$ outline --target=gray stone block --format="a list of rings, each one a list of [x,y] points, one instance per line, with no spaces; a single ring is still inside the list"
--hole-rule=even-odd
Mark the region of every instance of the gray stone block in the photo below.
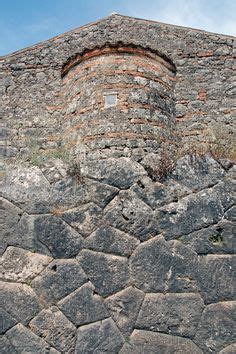
[[[4,334],[8,329],[14,326],[17,322],[11,315],[2,308],[0,308],[0,334]]]
[[[88,250],[82,250],[78,256],[78,260],[82,267],[93,284],[97,293],[102,296],[109,296],[122,289],[126,286],[129,276],[128,266],[128,262],[127,258],[111,255],[101,253]]]
[[[98,227],[101,221],[101,210],[98,206],[93,203],[90,203],[83,206],[66,211],[62,216],[63,220],[65,221],[81,234],[81,235],[85,237],[91,234],[94,230],[94,229]]]
[[[9,282],[0,282],[0,286],[1,290],[0,299],[1,306],[14,318],[18,321],[26,325],[29,323],[29,322],[41,309],[38,298],[32,288],[25,284],[21,284]]]
[[[43,215],[35,218],[34,225],[34,231],[37,239],[47,247],[55,258],[69,258],[75,256],[79,252],[83,240],[82,236],[71,227],[64,222],[61,218],[50,215]]]
[[[203,300],[201,299],[200,295],[188,293],[184,294],[177,294],[179,293],[172,294],[146,294],[145,298],[138,316],[135,326],[137,328],[152,331],[192,338],[195,334],[204,306]]]
[[[123,346],[119,353],[122,354],[142,354],[146,353],[151,354],[173,354],[177,353],[181,354],[185,354],[189,353],[194,354],[203,354],[203,351],[199,348],[189,339],[184,338],[160,333],[155,333],[147,331],[135,329],[130,338]]]
[[[109,311],[112,317],[116,324],[123,334],[127,336],[131,334],[141,306],[145,294],[141,291],[133,287],[129,287],[105,299],[105,304]]]
[[[96,251],[114,254],[124,256],[130,256],[134,249],[138,246],[140,242],[135,238],[116,229],[106,225],[100,227],[87,238],[86,239],[83,244],[83,247]]]
[[[52,346],[60,352],[69,353],[74,353],[75,343],[76,327],[54,306],[52,308],[45,310],[41,311],[30,323],[30,328],[34,333],[42,338],[46,341]]]
[[[60,300],[75,290],[82,285],[87,281],[87,277],[81,267],[76,260],[72,259],[66,260],[63,259],[59,260],[55,260],[38,276],[33,280],[31,284],[33,288],[38,296],[41,304],[46,307],[50,306],[57,303]]]
[[[79,328],[78,332],[75,353],[78,354],[83,354],[92,353],[96,354],[103,353],[118,353],[124,342],[123,338],[116,326],[113,320],[109,319],[105,319],[105,320],[86,325]]]
[[[151,208],[141,200],[133,193],[128,192],[124,191],[125,192],[120,192],[118,197],[114,198],[105,210],[105,220],[112,226],[137,238],[141,241],[145,241],[150,238],[159,234],[159,228],[157,219],[154,214]]]
[[[146,292],[196,292],[199,290],[198,285],[194,277],[195,268],[197,263],[197,254],[192,250],[178,241],[165,241],[162,236],[158,236],[153,239],[147,241],[136,248],[130,259],[130,268],[131,280],[136,287]]]
[[[9,330],[6,334],[11,343],[14,347],[16,349],[17,353],[33,353],[42,354],[40,353],[47,354],[56,353],[56,351],[50,351],[50,345],[43,339],[33,333],[24,326],[21,324],[17,324],[16,326]]]
[[[235,334],[235,302],[230,301],[228,302],[221,302],[213,304],[208,305],[203,312],[196,335],[193,341],[206,353],[216,353],[235,342],[236,337]]]
[[[58,303],[58,306],[71,322],[78,326],[105,319],[110,316],[103,302],[103,299],[98,295],[94,293],[94,287],[91,283],[87,283],[69,295]]]
[[[52,261],[52,258],[47,256],[36,253],[31,252],[18,248],[9,246],[3,255],[1,260],[0,267],[0,275],[1,279],[6,281],[23,282],[28,282],[38,275],[38,274],[42,272],[45,267]]]

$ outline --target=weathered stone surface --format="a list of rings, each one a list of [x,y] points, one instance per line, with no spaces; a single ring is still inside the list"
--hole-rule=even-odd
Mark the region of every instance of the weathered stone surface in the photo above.
[[[162,292],[166,291],[175,292],[194,292],[198,291],[198,287],[194,277],[194,273],[197,261],[197,254],[189,248],[178,241],[165,241],[163,237],[158,236],[153,239],[146,242],[137,247],[130,259],[130,274],[134,285],[140,289],[147,292]]]
[[[5,252],[0,262],[0,275],[1,279],[6,281],[23,282],[27,282],[33,279],[37,275],[51,262],[52,258],[44,255],[34,253],[18,248],[9,246]]]
[[[74,352],[75,343],[76,337],[75,339],[76,329],[75,327],[55,306],[50,309],[41,311],[30,323],[30,327],[33,332],[44,339],[56,349],[60,352],[70,353]]]
[[[122,354],[140,354],[147,353],[154,354],[158,353],[163,354],[173,354],[178,353],[183,354],[187,353],[196,354],[203,354],[202,350],[197,347],[190,339],[183,338],[160,333],[155,333],[147,331],[141,330],[134,330],[130,338],[130,341],[125,343],[119,353]]]
[[[207,155],[200,156],[196,155],[187,155],[179,159],[177,162],[174,170],[171,174],[171,178],[174,179],[184,186],[191,189],[193,191],[199,191],[199,190],[211,187],[224,177],[225,172],[221,165],[215,160]]]
[[[175,202],[179,199],[191,193],[190,189],[182,185],[175,180],[169,179],[163,183],[153,181],[150,177],[145,176],[132,186],[131,189],[137,196],[137,197],[143,201],[153,209]]]
[[[227,210],[224,216],[224,218],[230,221],[235,222],[236,220],[236,206],[232,206],[231,208]]]
[[[105,319],[105,318],[109,317],[108,311],[104,305],[102,299],[99,295],[94,294],[94,286],[90,283],[86,283],[81,287],[65,298],[58,303],[58,305],[61,310],[67,317],[71,322],[78,326]]]
[[[82,250],[78,256],[78,260],[82,267],[93,284],[97,293],[102,296],[107,296],[113,294],[118,291],[122,289],[126,286],[129,277],[128,270],[128,262],[127,258],[95,252],[88,250]]]
[[[119,191],[119,189],[113,186],[102,183],[99,182],[94,180],[86,179],[85,187],[86,199],[89,202],[93,202],[101,208],[104,208],[115,196]]]
[[[14,318],[18,321],[26,325],[41,309],[37,296],[31,288],[25,284],[21,284],[8,282],[0,282],[0,286],[1,290],[0,299],[1,306]]]
[[[192,338],[195,334],[204,306],[203,300],[201,298],[198,294],[177,294],[146,294],[145,298],[138,316],[135,326],[136,328],[148,330],[186,337]]]
[[[42,353],[46,354],[53,353],[50,349],[50,345],[41,338],[36,335],[29,330],[24,326],[21,324],[17,324],[16,326],[9,330],[6,334],[11,343],[14,347],[18,353],[36,353],[40,354]]]
[[[206,353],[213,353],[218,352],[231,344],[235,341],[235,302],[230,301],[228,302],[222,302],[214,304],[208,305],[205,309],[202,315],[196,335],[194,339],[195,343]]]
[[[78,331],[75,353],[79,354],[94,353],[118,353],[124,341],[122,337],[113,320],[109,319],[105,319],[105,320],[86,325],[79,328]]]
[[[219,352],[221,354],[235,354],[236,350],[236,344],[231,344],[233,345],[228,346]]]
[[[45,245],[36,238],[34,222],[36,217],[33,215],[29,215],[26,213],[24,213],[21,218],[18,224],[18,227],[16,232],[14,235],[14,239],[12,243],[11,241],[11,245],[22,247],[26,249],[30,250],[33,252],[37,252],[51,256],[51,252],[49,250],[46,245]]]
[[[76,260],[68,259],[70,260],[64,260],[55,260],[38,276],[33,280],[31,284],[39,298],[40,302],[45,307],[55,304],[60,300],[75,290],[82,285],[87,281],[87,277],[81,267]]]
[[[234,276],[235,256],[229,255],[208,255],[199,257],[195,272],[198,284],[203,298],[206,303],[211,303],[221,301],[230,300],[234,298]]]
[[[18,226],[18,223],[20,219],[22,214],[22,210],[7,200],[3,198],[0,198],[0,214],[1,212],[0,221],[1,234],[0,241],[0,254],[2,254],[5,250],[8,244],[14,244],[14,242],[18,242],[16,240],[16,234]]]
[[[120,192],[118,197],[114,198],[105,210],[105,218],[108,223],[112,226],[125,232],[143,241],[144,241],[158,234],[159,230],[157,220],[154,216],[152,209],[142,201],[136,197],[134,193],[125,192]]]
[[[6,336],[0,335],[0,342],[1,354],[7,354],[12,353],[10,354],[15,354],[17,353],[15,349],[10,342]]]
[[[96,251],[115,254],[123,256],[130,256],[134,249],[138,246],[140,242],[135,238],[116,229],[106,225],[100,227],[85,240],[83,244],[83,247]]]
[[[78,231],[81,235],[86,236],[87,236],[92,233],[95,228],[100,224],[101,210],[98,206],[93,203],[89,203],[81,207],[72,209],[65,212],[62,216],[63,220],[64,220],[70,225]]]
[[[178,202],[172,203],[157,210],[156,214],[160,227],[167,239],[175,238],[185,234],[188,234],[200,229],[216,223],[221,219],[224,213],[224,209],[225,199],[215,187],[183,198]]]
[[[3,197],[17,204],[21,208],[25,211],[32,213],[43,213],[49,212],[49,207],[50,185],[49,183],[42,173],[38,166],[18,166],[17,167],[8,171],[6,177],[5,182],[2,186],[1,191]]]
[[[37,239],[45,245],[50,251],[55,258],[69,258],[74,256],[78,253],[81,248],[82,241],[83,239],[81,235],[63,221],[61,218],[50,215],[43,215],[35,218],[34,225],[34,231]]]
[[[108,309],[111,315],[116,324],[123,334],[128,335],[132,333],[134,325],[138,315],[142,302],[144,298],[144,293],[138,289],[131,287],[125,289],[105,299],[105,304]]]
[[[121,189],[127,189],[140,177],[146,175],[146,172],[142,166],[131,159],[122,157],[118,159],[111,158],[104,160],[99,160],[96,164],[92,163],[87,165],[87,176],[100,181],[109,185],[111,185]]]
[[[191,233],[180,238],[181,241],[189,246],[195,250],[199,254],[218,253],[220,254],[225,253],[229,254],[234,253],[235,245],[235,241],[234,234],[235,225],[231,222],[226,220],[222,220],[216,225],[211,226],[195,232]]]
[[[0,334],[4,334],[8,329],[12,327],[16,324],[16,320],[7,312],[2,308],[0,308]]]

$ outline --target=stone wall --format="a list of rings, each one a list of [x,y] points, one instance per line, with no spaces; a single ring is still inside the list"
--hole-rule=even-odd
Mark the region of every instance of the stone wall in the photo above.
[[[235,307],[233,282],[234,248],[233,232],[235,208],[232,193],[235,169],[233,162],[220,156],[216,159],[193,151],[185,156],[178,153],[178,144],[186,144],[191,147],[194,141],[207,145],[217,125],[231,137],[233,130],[232,120],[233,100],[232,50],[233,38],[199,31],[114,15],[103,20],[2,58],[0,76],[2,131],[2,153],[4,160],[1,167],[0,230],[0,305],[0,333],[1,353],[222,353],[235,353],[234,316]]]

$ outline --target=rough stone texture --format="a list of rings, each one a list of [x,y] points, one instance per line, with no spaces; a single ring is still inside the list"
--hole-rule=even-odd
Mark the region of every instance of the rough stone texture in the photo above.
[[[235,341],[235,302],[222,302],[214,304],[208,305],[205,309],[202,315],[196,335],[194,340],[202,350],[206,353],[212,353],[218,352],[224,348],[231,344]]]
[[[36,238],[44,244],[50,251],[52,255],[56,258],[69,258],[77,254],[81,248],[81,244],[83,239],[82,236],[64,222],[58,217],[53,216],[37,216],[34,222],[34,227]]]
[[[0,299],[1,306],[6,309],[9,314],[18,321],[26,325],[40,310],[41,308],[37,297],[33,290],[28,285],[8,282],[0,282],[0,286],[1,290]]]
[[[29,330],[21,324],[17,324],[17,325],[8,331],[6,335],[9,339],[16,350],[18,352],[23,353],[21,352],[26,352],[31,353],[29,352],[38,353],[49,353],[59,353],[55,350],[50,350],[50,345],[41,338],[36,335]]]
[[[78,326],[102,320],[109,316],[108,312],[105,307],[103,303],[102,298],[94,293],[95,288],[90,283],[86,283],[81,287],[58,303],[58,305],[61,310],[70,320],[72,322],[77,326]]]
[[[51,309],[41,311],[38,316],[35,317],[30,323],[30,327],[33,332],[47,341],[51,345],[56,348],[60,352],[65,352],[69,353],[74,352],[76,327],[55,307],[49,308]]]
[[[86,282],[87,277],[80,266],[76,260],[69,259],[71,260],[55,260],[37,277],[33,280],[31,284],[39,298],[40,303],[42,303],[46,307],[55,304],[60,300],[75,290]]]
[[[86,239],[83,245],[84,247],[92,250],[97,251],[114,254],[124,256],[130,256],[134,250],[139,244],[139,241],[135,238],[128,235],[114,228],[107,226],[103,226],[99,228]]]
[[[78,333],[75,352],[79,354],[86,353],[118,353],[124,341],[114,322],[110,319],[105,319],[105,320],[97,322],[87,325],[83,326],[78,329]]]
[[[137,328],[160,332],[192,338],[195,334],[204,306],[203,301],[199,295],[193,294],[147,294],[144,300],[135,325]]]
[[[50,257],[34,253],[17,248],[13,247],[8,247],[4,254],[3,254],[2,258],[0,262],[0,276],[3,280],[7,281],[22,282],[27,282],[31,280],[44,270],[43,269],[53,260]]]
[[[0,115],[2,122],[0,137],[0,154],[4,159],[0,164],[0,248],[2,273],[0,286],[1,322],[1,353],[27,352],[30,345],[35,352],[50,353],[192,353],[234,353],[232,302],[234,298],[233,279],[235,212],[233,193],[235,173],[233,138],[233,49],[233,37],[117,15],[113,15],[34,46],[0,58]]]
[[[118,327],[124,335],[129,335],[132,333],[136,319],[140,310],[140,308],[144,298],[144,293],[138,289],[131,287],[125,289],[105,299],[105,303],[112,317],[116,323]]]
[[[12,316],[2,308],[0,308],[0,334],[4,334],[8,329],[12,327],[16,324],[16,320],[12,318]]]
[[[136,237],[142,241],[144,241],[151,237],[152,237],[159,233],[157,221],[155,217],[151,208],[139,199],[132,193],[126,192],[120,192],[118,197],[114,198],[112,202],[109,204],[105,210],[106,213],[105,218],[108,223],[115,226],[116,228],[128,233],[131,235]]]
[[[203,353],[201,349],[196,346],[190,339],[158,333],[154,333],[142,330],[135,330],[131,336],[130,341],[125,344],[119,353],[122,354],[139,354],[148,353],[153,354],[157,353],[166,354],[171,354],[178,353],[185,354],[183,353],[199,354]]]
[[[102,296],[107,296],[112,294],[120,290],[125,287],[129,277],[128,270],[128,261],[126,258],[117,256],[104,254],[99,252],[95,252],[88,250],[82,250],[78,258],[79,263],[82,267],[95,287],[97,292]]]
[[[162,236],[158,236],[153,239],[146,242],[137,247],[130,260],[130,268],[131,278],[136,287],[146,292],[164,292],[168,291],[173,292],[194,292],[198,291],[198,286],[194,276],[197,260],[197,254],[178,241],[165,241]]]
[[[4,354],[10,354],[8,353],[16,354],[17,352],[10,342],[7,338],[6,336],[2,336],[1,334],[0,339],[0,343],[1,353]]]

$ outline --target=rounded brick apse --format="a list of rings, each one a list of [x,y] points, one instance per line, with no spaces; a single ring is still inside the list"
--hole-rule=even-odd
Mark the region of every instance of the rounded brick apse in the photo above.
[[[75,155],[81,155],[82,151],[89,158],[102,158],[118,156],[141,157],[150,152],[157,152],[162,139],[169,140],[174,121],[174,109],[173,88],[175,81],[175,66],[167,59],[153,51],[139,47],[119,45],[114,46],[107,46],[90,50],[76,56],[67,62],[62,71],[63,81],[63,94],[64,99],[63,122],[66,143]]]

